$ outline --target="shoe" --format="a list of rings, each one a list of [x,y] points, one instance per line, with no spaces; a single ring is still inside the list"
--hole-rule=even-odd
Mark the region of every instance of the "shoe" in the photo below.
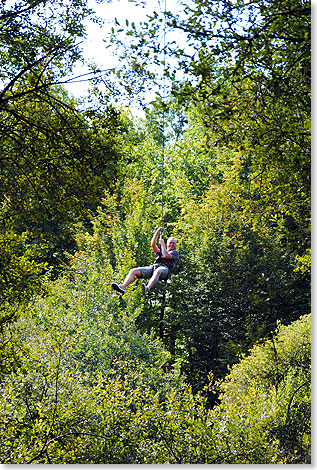
[[[124,290],[120,285],[116,283],[112,283],[111,285],[113,289],[122,294],[126,293],[125,292],[125,288]]]
[[[149,288],[147,287],[145,283],[142,283],[142,292],[144,296],[149,292]]]

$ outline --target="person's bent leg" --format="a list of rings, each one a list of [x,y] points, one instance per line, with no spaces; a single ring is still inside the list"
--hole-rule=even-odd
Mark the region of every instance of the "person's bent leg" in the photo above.
[[[132,268],[134,269],[131,269],[127,276],[123,284],[119,284],[115,282],[114,281],[111,285],[113,289],[121,294],[124,294],[126,290],[126,288],[130,283],[134,281],[135,277],[141,277],[142,275],[141,271],[137,268]]]
[[[154,287],[157,283],[159,279],[161,274],[162,274],[164,268],[160,267],[154,271],[154,272],[148,283],[147,288],[150,289]]]
[[[125,290],[128,285],[135,280],[135,277],[139,277],[138,278],[142,277],[142,274],[139,268],[132,268],[126,277],[123,283],[121,284],[121,288]]]
[[[160,278],[160,277],[164,272],[164,267],[159,267],[154,270],[153,274],[150,279],[148,284],[146,287],[145,283],[142,283],[142,291],[143,295],[146,295],[150,290],[152,288],[156,285]]]

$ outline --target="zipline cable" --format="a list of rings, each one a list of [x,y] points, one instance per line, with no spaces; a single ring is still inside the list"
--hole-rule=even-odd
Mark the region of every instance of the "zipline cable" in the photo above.
[[[162,124],[161,128],[162,136],[162,171],[161,176],[162,180],[161,189],[161,226],[163,226],[164,210],[164,180],[165,174],[164,176],[165,153],[165,112],[166,90],[165,78],[166,62],[166,50],[165,52],[166,46],[166,0],[164,0],[164,13],[163,36],[163,89],[162,106],[163,110],[162,115]]]

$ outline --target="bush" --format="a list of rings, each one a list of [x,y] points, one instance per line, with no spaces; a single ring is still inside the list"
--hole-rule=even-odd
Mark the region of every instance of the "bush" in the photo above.
[[[286,463],[310,463],[310,416],[311,408],[310,379],[310,315],[306,315],[288,326],[280,325],[275,336],[261,344],[255,345],[249,356],[245,357],[240,363],[234,366],[221,387],[222,391],[221,404],[211,413],[215,424],[214,431],[219,448],[227,453],[223,463],[256,463],[263,464]]]

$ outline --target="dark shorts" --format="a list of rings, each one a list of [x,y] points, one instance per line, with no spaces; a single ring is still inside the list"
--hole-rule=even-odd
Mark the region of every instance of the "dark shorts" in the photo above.
[[[167,279],[169,272],[168,268],[166,266],[158,265],[160,264],[155,264],[153,265],[144,267],[140,267],[137,269],[139,269],[141,273],[141,277],[145,279],[150,279],[156,269],[160,268],[161,272],[159,279]]]

